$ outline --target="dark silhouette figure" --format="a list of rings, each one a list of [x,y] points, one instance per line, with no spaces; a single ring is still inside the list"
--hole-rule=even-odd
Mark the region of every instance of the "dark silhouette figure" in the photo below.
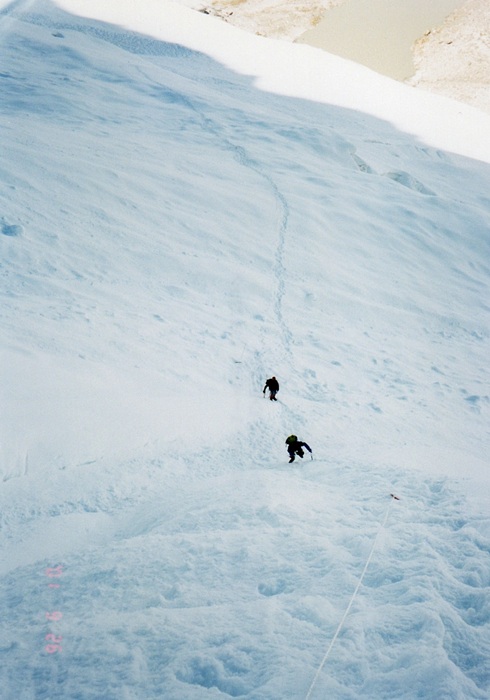
[[[289,463],[294,462],[296,454],[302,459],[304,455],[304,447],[312,456],[312,451],[310,447],[307,443],[299,441],[296,435],[290,435],[286,440],[287,447],[290,458]]]
[[[267,380],[264,387],[263,391],[264,397],[265,395],[266,389],[269,389],[269,397],[271,401],[277,401],[276,395],[279,390],[279,384],[275,376]]]

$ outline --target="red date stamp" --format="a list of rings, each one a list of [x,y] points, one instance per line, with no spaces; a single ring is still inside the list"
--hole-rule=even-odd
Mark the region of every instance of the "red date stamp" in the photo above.
[[[49,654],[56,654],[62,652],[62,648],[61,643],[64,637],[51,631],[45,635],[45,641],[46,643],[44,647],[45,652]],[[51,580],[48,586],[51,589],[59,589],[62,585],[57,581],[63,576],[63,565],[59,565],[52,567],[45,568],[45,576]],[[45,617],[46,621],[53,623],[59,622],[63,617],[63,613],[59,609],[45,612]]]

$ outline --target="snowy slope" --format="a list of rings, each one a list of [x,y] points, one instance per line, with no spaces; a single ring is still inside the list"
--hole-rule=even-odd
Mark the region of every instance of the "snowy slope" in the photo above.
[[[487,698],[490,686],[488,435],[489,279],[488,198],[490,118],[445,99],[422,94],[313,49],[260,39],[185,8],[154,0],[110,3],[36,0],[2,5],[0,24],[2,53],[1,346],[1,509],[0,603],[5,617],[0,639],[2,699],[184,700],[232,697],[266,700],[306,698]],[[314,459],[288,465],[284,440],[293,431],[313,446]],[[274,373],[282,384],[277,405],[262,398],[263,381]]]

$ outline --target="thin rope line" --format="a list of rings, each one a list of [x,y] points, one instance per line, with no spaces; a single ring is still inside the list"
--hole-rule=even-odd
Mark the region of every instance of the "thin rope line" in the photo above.
[[[375,549],[379,534],[384,527],[387,521],[391,506],[396,497],[392,495],[383,521],[379,527],[366,563],[356,587],[348,605],[334,635],[326,652],[316,673],[305,698],[305,700],[309,700],[314,687],[341,630],[358,592],[363,580],[365,574],[369,565]]]

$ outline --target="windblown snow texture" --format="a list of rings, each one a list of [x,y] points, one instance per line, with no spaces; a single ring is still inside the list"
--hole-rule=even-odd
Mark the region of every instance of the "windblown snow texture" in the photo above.
[[[204,700],[228,697],[267,700],[304,699],[376,543],[367,574],[310,697],[340,700],[487,699],[490,688],[488,453],[489,379],[489,165],[434,147],[365,112],[270,92],[204,53],[119,26],[75,16],[46,1],[4,3],[0,18],[2,52],[1,277],[1,435],[0,684],[3,700]],[[314,459],[288,465],[284,439],[293,432],[313,447]],[[263,382],[274,373],[282,384],[278,403],[262,400]],[[264,60],[274,60],[275,44],[264,43]],[[380,99],[392,99],[389,80]],[[409,110],[412,92],[403,92]]]

